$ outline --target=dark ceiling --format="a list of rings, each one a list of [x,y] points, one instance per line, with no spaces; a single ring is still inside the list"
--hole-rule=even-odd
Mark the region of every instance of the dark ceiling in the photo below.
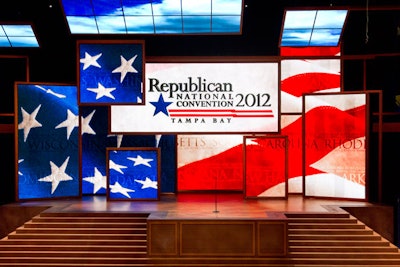
[[[1,2],[0,13],[0,23],[32,23],[41,48],[0,48],[0,55],[25,55],[29,56],[30,76],[32,81],[41,81],[74,82],[76,75],[76,40],[129,39],[136,39],[145,40],[145,52],[147,57],[168,56],[279,56],[279,40],[284,10],[288,8],[299,8],[318,7],[322,8],[337,7],[346,7],[350,9],[350,14],[346,23],[342,39],[343,55],[357,55],[391,53],[400,53],[400,0],[352,0],[348,1],[302,0],[245,0],[242,35],[210,35],[206,36],[194,35],[164,35],[160,36],[152,35],[70,35],[59,0],[9,0]]]

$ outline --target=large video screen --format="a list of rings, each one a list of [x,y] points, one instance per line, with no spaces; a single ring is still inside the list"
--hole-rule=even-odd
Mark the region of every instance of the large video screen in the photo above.
[[[366,128],[366,93],[338,93],[336,94],[312,94],[303,96],[305,101],[304,106],[303,124],[304,134],[304,176],[305,180],[304,189],[305,196],[359,199],[366,199]]]
[[[278,132],[278,102],[279,98],[278,83],[278,62],[261,62],[259,63],[146,63],[145,104],[140,106],[126,105],[117,105],[111,106],[111,132],[117,133],[121,132],[136,133],[265,133]]]

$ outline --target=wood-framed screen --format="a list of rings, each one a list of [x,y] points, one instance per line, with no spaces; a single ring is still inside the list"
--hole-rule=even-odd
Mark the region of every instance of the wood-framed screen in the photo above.
[[[367,118],[367,94],[364,92],[348,92],[346,93],[335,93],[307,94],[303,95],[303,161],[304,195],[310,197],[320,197],[366,200],[366,166],[367,148],[366,144],[367,130],[366,124]]]
[[[277,133],[279,129],[279,64],[275,62],[224,62],[184,62],[146,63],[146,80],[145,89],[146,99],[143,105],[112,105],[110,110],[111,122],[110,133],[178,133],[187,134],[214,133],[235,134],[258,133]]]

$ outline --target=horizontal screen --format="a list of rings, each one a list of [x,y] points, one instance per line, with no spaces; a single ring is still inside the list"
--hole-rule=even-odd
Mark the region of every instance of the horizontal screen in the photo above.
[[[278,132],[278,63],[182,63],[178,64],[168,63],[152,63],[146,65],[145,105],[119,105],[111,106],[111,132],[152,133],[257,133]]]

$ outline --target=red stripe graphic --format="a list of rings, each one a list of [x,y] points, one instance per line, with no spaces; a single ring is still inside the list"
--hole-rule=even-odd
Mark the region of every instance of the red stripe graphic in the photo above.
[[[170,112],[170,117],[210,117],[214,116],[223,117],[274,117],[271,110],[233,110],[235,109],[229,110],[221,110],[215,109],[217,110],[194,109],[193,110],[189,109],[172,109],[168,111]]]
[[[320,73],[300,73],[302,74],[295,75],[287,78],[281,82],[281,90],[294,96],[299,97],[304,93],[312,93],[323,90],[335,88],[340,88],[340,74]]]

